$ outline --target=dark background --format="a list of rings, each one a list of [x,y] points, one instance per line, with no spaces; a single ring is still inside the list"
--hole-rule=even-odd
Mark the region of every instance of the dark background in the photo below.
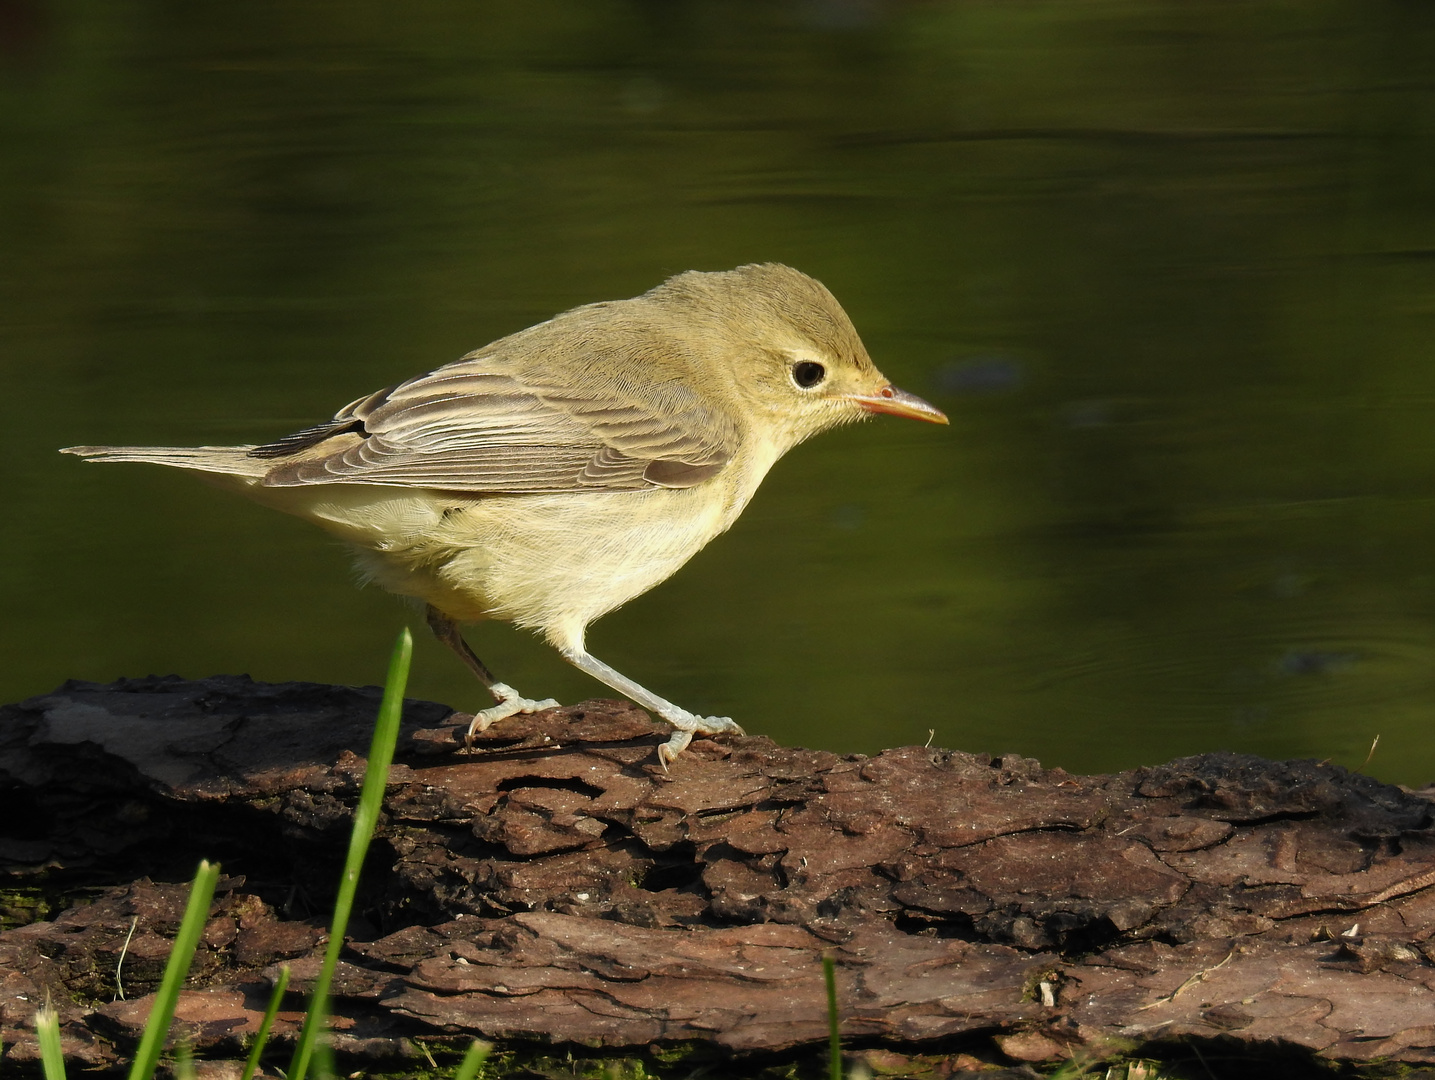
[[[674,272],[780,259],[823,279],[844,303],[882,370],[950,412],[949,430],[886,419],[824,436],[780,463],[738,525],[668,583],[593,627],[594,653],[689,709],[733,715],[752,732],[845,752],[927,740],[967,750],[1018,751],[1073,770],[1107,770],[1217,748],[1360,763],[1378,733],[1373,774],[1419,784],[1435,776],[1435,9],[1418,2],[682,2],[166,3],[0,0],[0,658],[0,701],[47,691],[66,677],[247,672],[260,679],[376,682],[408,608],[374,589],[355,590],[344,552],[317,530],[156,467],[88,466],[53,452],[68,443],[195,444],[263,441],[329,416],[341,404],[578,303],[634,295]],[[606,693],[529,635],[492,624],[470,635],[493,669],[528,694],[572,701]],[[457,661],[422,640],[410,693],[470,708],[487,702]]]

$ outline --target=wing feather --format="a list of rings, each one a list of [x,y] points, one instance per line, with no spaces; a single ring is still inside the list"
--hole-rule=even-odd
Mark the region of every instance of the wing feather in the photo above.
[[[501,356],[477,355],[350,403],[329,422],[252,450],[251,456],[276,459],[263,484],[275,487],[352,483],[429,488],[480,493],[534,493],[585,490],[631,491],[657,487],[689,487],[717,476],[737,450],[737,427],[684,387],[668,387],[660,405],[635,394],[583,393],[552,388],[501,370]]]

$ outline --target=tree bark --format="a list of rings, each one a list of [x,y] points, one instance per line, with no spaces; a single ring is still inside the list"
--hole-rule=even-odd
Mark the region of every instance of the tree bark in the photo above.
[[[434,703],[411,702],[334,1001],[338,1050],[368,1063],[416,1053],[416,1040],[468,1034],[626,1049],[704,1042],[731,1054],[789,1053],[826,1039],[821,955],[835,956],[844,1039],[888,1052],[969,1053],[988,1060],[1041,1061],[1175,1039],[1235,1040],[1253,1052],[1275,1043],[1333,1060],[1435,1063],[1435,832],[1429,799],[1325,763],[1211,754],[1109,776],[1072,776],[1029,760],[906,746],[869,757],[778,747],[764,737],[698,741],[664,774],[654,752],[667,730],[625,703],[599,701],[499,723],[467,753],[454,737],[468,719]],[[61,1010],[67,1055],[80,1064],[112,1066],[138,1037],[184,902],[183,884],[200,858],[219,859],[226,870],[178,1017],[202,1054],[237,1054],[256,1028],[279,964],[291,964],[299,991],[316,972],[379,691],[219,677],[76,684],[0,711],[0,865],[7,930],[0,934],[0,1033],[8,1060],[34,1060],[33,1007],[48,996]],[[290,1038],[302,1016],[283,1011],[275,1037]]]

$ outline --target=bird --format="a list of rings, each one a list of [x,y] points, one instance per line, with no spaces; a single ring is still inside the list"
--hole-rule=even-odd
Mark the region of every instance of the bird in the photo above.
[[[429,626],[487,688],[495,704],[475,712],[466,740],[505,717],[557,707],[557,701],[529,699],[494,676],[464,639],[459,624],[499,619],[539,633],[578,669],[659,716],[674,729],[657,754],[665,771],[697,734],[744,734],[732,718],[696,715],[657,695],[587,652],[588,624],[667,579],[705,545],[732,526],[772,466],[789,450],[822,431],[882,413],[946,425],[948,418],[928,401],[895,387],[877,370],[846,312],[821,282],[784,264],[768,262],[718,272],[683,271],[635,298],[586,304],[469,352],[460,359],[353,401],[328,420],[270,442],[250,445],[183,447],[71,446],[61,451],[92,461],[153,463],[196,473],[278,510],[306,519],[348,543],[366,580],[424,605]]]

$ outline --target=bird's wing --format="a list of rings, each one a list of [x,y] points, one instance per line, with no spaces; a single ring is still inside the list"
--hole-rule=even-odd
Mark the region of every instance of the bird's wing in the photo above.
[[[495,369],[491,357],[470,357],[350,404],[331,421],[250,451],[251,456],[276,460],[263,482],[267,486],[285,487],[335,483],[360,483],[486,493],[529,493],[695,486],[720,472],[737,450],[737,427],[681,385],[664,387],[660,405],[613,392],[582,392],[546,386]]]

